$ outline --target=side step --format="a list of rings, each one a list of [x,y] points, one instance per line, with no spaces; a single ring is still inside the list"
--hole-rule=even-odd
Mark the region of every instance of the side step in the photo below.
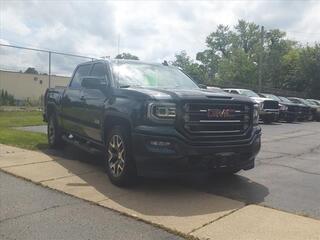
[[[81,141],[78,139],[70,134],[69,137],[68,137],[65,135],[62,136],[63,141],[64,141],[77,147],[85,151],[90,153],[91,154],[100,155],[102,154],[102,150],[98,148],[93,147],[91,143],[89,141],[83,142],[86,140]],[[70,135],[72,136],[71,138]]]

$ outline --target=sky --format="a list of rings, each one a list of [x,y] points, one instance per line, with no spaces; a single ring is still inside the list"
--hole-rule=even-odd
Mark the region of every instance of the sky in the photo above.
[[[31,47],[95,57],[107,56],[116,57],[119,45],[119,52],[130,52],[145,61],[160,62],[173,59],[175,54],[184,50],[194,59],[196,54],[206,48],[205,40],[208,35],[215,30],[218,24],[233,26],[240,19],[251,21],[268,29],[278,28],[287,32],[288,38],[299,41],[304,44],[311,44],[320,40],[320,1],[268,0],[244,1],[159,1],[65,1],[61,0],[25,1],[0,0],[0,43]],[[0,67],[12,70],[16,70],[32,66],[43,72],[47,72],[48,58],[47,54],[0,47]],[[54,74],[70,74],[75,64],[87,60],[68,57],[52,56],[52,70]]]

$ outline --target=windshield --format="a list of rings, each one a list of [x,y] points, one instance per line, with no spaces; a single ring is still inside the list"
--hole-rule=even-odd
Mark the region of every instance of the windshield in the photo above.
[[[307,100],[303,99],[299,99],[300,101],[306,105],[311,105]]]
[[[118,83],[122,87],[144,87],[148,88],[173,89],[200,89],[190,78],[177,68],[166,66],[147,64],[136,62],[127,62],[123,63],[119,62],[113,64],[113,70],[114,78]]]
[[[309,104],[314,105],[320,106],[320,104],[318,102],[311,100],[306,100]]]
[[[283,102],[292,103],[288,98],[283,97],[279,97]]]
[[[294,104],[295,103],[299,104],[304,103],[300,100],[302,99],[290,98],[290,102],[291,100]]]
[[[242,90],[241,89],[240,94],[243,95],[250,97],[261,97],[259,95],[254,92],[250,90]]]
[[[262,94],[266,97],[277,101],[281,101],[281,99],[276,96],[272,94]]]

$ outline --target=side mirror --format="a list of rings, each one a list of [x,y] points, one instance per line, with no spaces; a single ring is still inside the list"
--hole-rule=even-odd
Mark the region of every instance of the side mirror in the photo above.
[[[104,91],[106,90],[107,84],[106,80],[104,78],[90,77],[84,77],[82,80],[81,85],[83,88],[90,89],[95,89],[99,90]]]
[[[207,86],[203,84],[198,84],[198,87],[202,89],[207,89]]]

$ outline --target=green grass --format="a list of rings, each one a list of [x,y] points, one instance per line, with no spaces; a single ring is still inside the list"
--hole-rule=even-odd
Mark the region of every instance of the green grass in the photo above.
[[[4,111],[0,111],[0,143],[19,147],[34,150],[39,149],[43,149],[48,147],[46,134],[36,133],[14,129],[14,127],[32,126],[39,125],[43,125],[42,116],[41,112],[37,111],[25,112],[18,111],[8,112]]]

